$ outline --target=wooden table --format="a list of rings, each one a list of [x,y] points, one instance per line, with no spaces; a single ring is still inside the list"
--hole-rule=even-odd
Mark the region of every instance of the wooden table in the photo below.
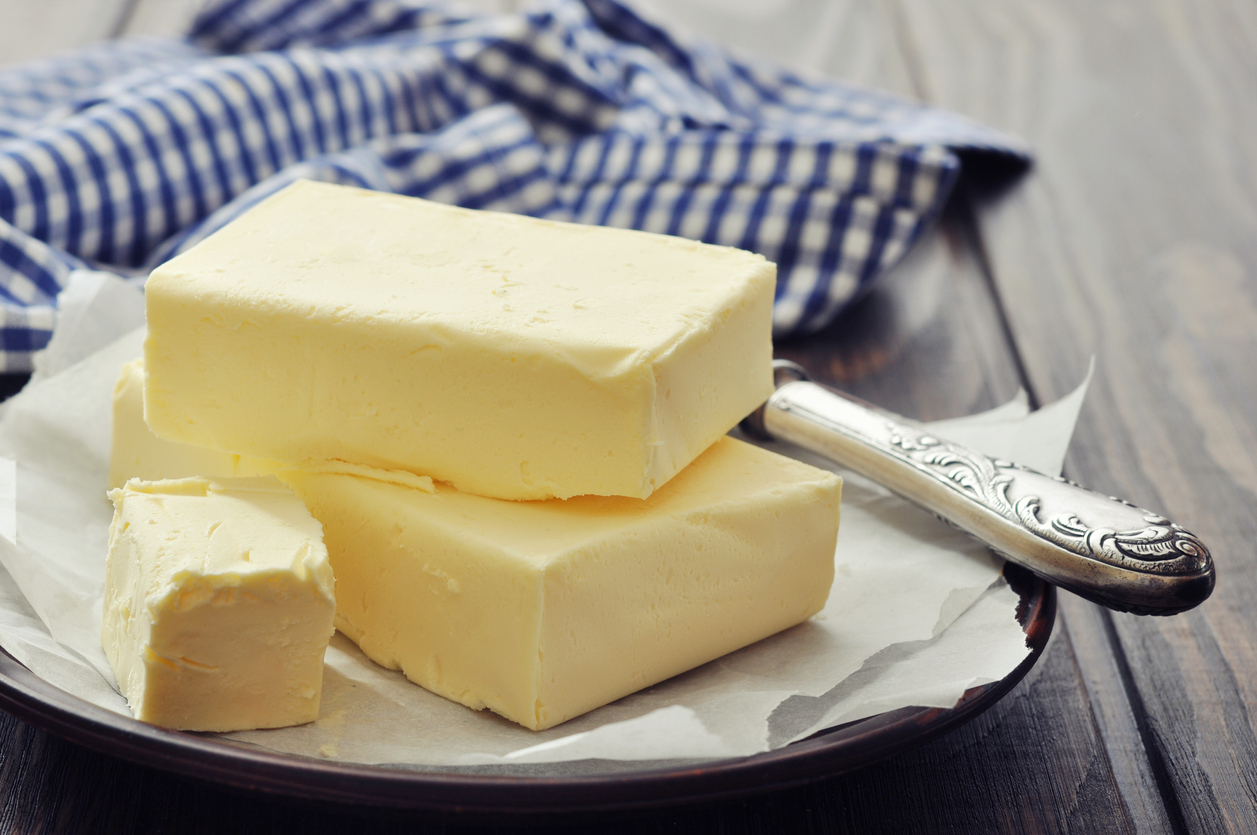
[[[994,709],[952,734],[854,774],[709,807],[565,823],[605,832],[1257,832],[1257,558],[1257,5],[1248,0],[1058,0],[961,0],[946,5],[919,0],[781,0],[757,18],[727,16],[690,21],[746,48],[793,19],[825,23],[829,43],[778,41],[777,56],[949,108],[1028,138],[1038,156],[1034,171],[997,195],[972,186],[957,196],[940,227],[864,300],[822,335],[778,345],[779,355],[805,362],[820,379],[909,416],[940,419],[991,407],[1024,386],[1036,403],[1052,401],[1078,383],[1093,355],[1098,368],[1065,469],[1071,478],[1166,514],[1200,535],[1214,551],[1220,581],[1212,599],[1195,611],[1165,620],[1113,614],[1063,592],[1053,641],[1034,671]],[[85,750],[0,713],[0,831],[201,832],[488,831],[459,820],[332,811],[241,795]],[[0,59],[14,60],[120,33],[179,30],[185,3],[1,1]],[[548,829],[557,822],[518,821],[520,828]]]

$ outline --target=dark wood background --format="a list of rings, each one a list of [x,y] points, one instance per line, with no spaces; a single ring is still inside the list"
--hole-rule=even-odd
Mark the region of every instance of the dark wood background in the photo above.
[[[958,194],[940,227],[863,301],[823,334],[778,345],[779,355],[803,362],[822,380],[907,415],[931,420],[989,408],[1025,386],[1036,403],[1052,401],[1076,385],[1093,355],[1098,369],[1065,469],[1071,478],[1168,515],[1199,534],[1213,549],[1220,579],[1212,600],[1186,615],[1162,619],[1113,614],[1063,592],[1054,639],[1039,664],[1007,698],[974,722],[941,739],[857,773],[736,802],[628,817],[508,822],[488,828],[453,819],[330,811],[230,792],[95,754],[0,713],[0,832],[82,831],[103,832],[463,832],[568,828],[610,832],[1257,832],[1257,579],[1257,4],[1249,0],[953,0],[783,0],[779,15],[826,15],[843,23],[833,49],[809,60],[833,73],[952,109],[1030,140],[1038,162],[1029,174],[995,194],[978,180]],[[188,3],[69,0],[0,0],[0,61],[16,60],[122,33],[179,31]],[[711,24],[724,38],[753,48],[756,27]]]

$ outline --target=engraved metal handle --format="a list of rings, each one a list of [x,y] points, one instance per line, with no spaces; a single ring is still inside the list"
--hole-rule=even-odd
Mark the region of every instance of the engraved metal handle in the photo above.
[[[997,459],[934,436],[927,428],[810,382],[801,366],[781,360],[774,362],[778,388],[766,403],[742,423],[752,435],[789,441],[859,472],[983,541],[1001,555],[1053,583],[1109,608],[1140,614],[1166,615],[1185,611],[1204,601],[1214,589],[1215,577],[1211,555],[1200,539],[1162,516],[1016,464]]]

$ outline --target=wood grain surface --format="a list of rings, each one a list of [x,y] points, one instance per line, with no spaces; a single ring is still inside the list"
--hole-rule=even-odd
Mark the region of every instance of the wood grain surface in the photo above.
[[[802,362],[820,379],[903,414],[931,420],[994,406],[1025,386],[1037,402],[1051,401],[1076,385],[1093,355],[1098,369],[1066,467],[1074,479],[1165,513],[1201,535],[1214,551],[1220,578],[1215,596],[1197,611],[1164,620],[1112,614],[1064,593],[1054,641],[1028,678],[985,716],[943,738],[857,773],[737,802],[639,816],[474,825],[455,818],[385,817],[362,810],[328,810],[226,791],[89,752],[0,713],[0,832],[455,832],[583,830],[605,832],[1257,832],[1257,626],[1257,292],[1257,5],[1248,0],[1059,0],[960,0],[945,5],[919,0],[777,0],[770,13],[718,14],[689,3],[681,22],[746,49],[922,99],[1021,135],[1035,147],[1036,165],[1028,175],[995,193],[976,182],[961,190],[939,228],[864,299],[822,334],[778,344],[778,355]],[[176,32],[190,4],[102,4],[68,30],[0,28],[0,60],[25,57],[126,31]],[[781,19],[800,14],[836,36],[791,42]],[[0,0],[1,12],[22,0]]]
[[[1039,164],[1035,176],[1012,193],[986,200],[979,209],[990,268],[1032,390],[1047,400],[1065,392],[1093,354],[1099,369],[1066,467],[1071,477],[1167,514],[1203,537],[1214,551],[1221,582],[1208,604],[1180,618],[1153,619],[1093,612],[1080,601],[1062,601],[1067,631],[1088,636],[1078,642],[1080,667],[1088,681],[1123,684],[1092,688],[1099,713],[1116,713],[1132,754],[1128,710],[1174,829],[1198,832],[1257,832],[1257,740],[1249,707],[1257,704],[1257,633],[1250,615],[1257,591],[1257,268],[1257,106],[1257,7],[1250,3],[967,3],[941,16],[933,3],[904,2],[907,35],[928,76],[933,101],[1024,134],[1033,140]]]

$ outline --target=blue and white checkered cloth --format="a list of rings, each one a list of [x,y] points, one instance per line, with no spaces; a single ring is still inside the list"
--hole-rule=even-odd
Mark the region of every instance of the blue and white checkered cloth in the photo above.
[[[811,332],[823,326],[871,280],[899,258],[939,211],[959,172],[957,149],[1026,158],[1017,141],[951,114],[737,57],[704,40],[677,38],[615,0],[544,0],[518,16],[476,16],[410,0],[216,0],[201,12],[186,40],[130,39],[0,70],[0,371],[30,370],[32,354],[47,343],[55,320],[56,297],[74,269],[104,269],[137,278],[298,176],[396,192],[465,206],[668,233],[760,252],[780,267],[773,325],[778,336]]]

